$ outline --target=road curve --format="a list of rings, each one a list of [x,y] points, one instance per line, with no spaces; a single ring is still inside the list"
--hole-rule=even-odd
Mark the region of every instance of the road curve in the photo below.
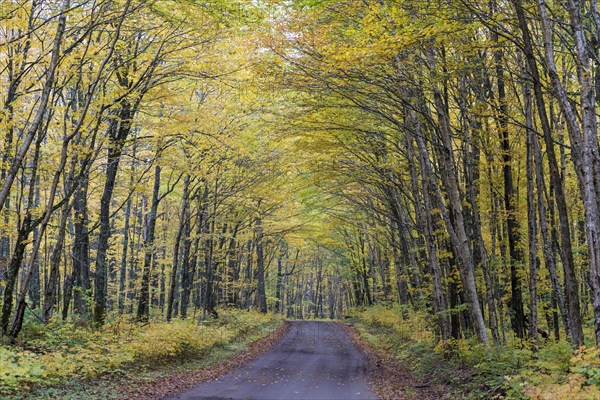
[[[292,400],[348,400],[357,399],[374,400],[378,398],[369,388],[366,377],[367,366],[366,362],[350,338],[336,323],[319,321],[293,321],[287,334],[268,351],[252,361],[243,365],[213,381],[207,382],[169,399],[240,400],[244,399],[277,400],[287,399]]]

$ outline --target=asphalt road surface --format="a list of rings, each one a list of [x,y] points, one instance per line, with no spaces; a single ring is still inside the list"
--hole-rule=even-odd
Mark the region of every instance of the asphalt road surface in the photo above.
[[[370,390],[366,378],[366,362],[347,334],[334,322],[308,321],[293,321],[289,332],[282,338],[267,352],[252,361],[241,366],[215,380],[198,385],[190,390],[169,399],[201,399],[224,400],[228,399],[295,400],[328,400],[377,399],[376,395]]]

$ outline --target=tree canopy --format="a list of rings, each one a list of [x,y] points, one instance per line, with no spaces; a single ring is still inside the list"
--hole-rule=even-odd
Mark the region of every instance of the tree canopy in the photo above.
[[[438,341],[474,337],[485,346],[506,343],[509,336],[535,343],[542,337],[566,338],[575,349],[588,339],[600,344],[600,152],[597,127],[599,74],[600,18],[596,2],[516,0],[507,2],[386,0],[382,1],[261,1],[245,2],[178,0],[0,0],[0,281],[2,334],[15,343],[27,319],[80,321],[84,326],[97,327],[122,315],[139,322],[214,318],[224,308],[270,310],[292,318],[340,318],[354,307],[399,303],[404,318],[418,312],[431,318],[430,330]]]

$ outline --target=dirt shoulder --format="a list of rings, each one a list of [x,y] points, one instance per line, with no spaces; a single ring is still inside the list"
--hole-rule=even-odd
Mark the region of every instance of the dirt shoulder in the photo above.
[[[391,355],[377,349],[360,335],[359,331],[351,325],[340,321],[339,324],[349,335],[368,361],[368,378],[372,389],[383,400],[410,400],[417,399],[421,400],[446,399],[450,399],[447,386],[420,381],[416,379],[410,370]]]
[[[182,392],[198,384],[212,380],[253,359],[266,351],[290,329],[290,324],[286,322],[265,337],[248,344],[246,350],[231,357],[213,364],[209,367],[193,370],[180,371],[132,387],[128,384],[118,388],[118,399],[129,399],[150,400],[159,399]]]

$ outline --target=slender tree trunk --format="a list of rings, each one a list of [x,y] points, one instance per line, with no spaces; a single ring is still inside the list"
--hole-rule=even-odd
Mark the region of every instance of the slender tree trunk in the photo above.
[[[435,180],[434,174],[427,156],[428,152],[422,135],[418,133],[415,136],[424,161],[424,171],[426,178],[434,192],[453,245],[459,258],[459,266],[464,290],[478,340],[489,347],[489,341],[483,316],[478,297],[475,281],[473,260],[465,228],[461,202],[451,139],[449,123],[441,95],[436,88],[434,95],[439,131],[442,141],[442,145],[439,149],[441,153],[441,161],[445,167],[444,183],[449,201],[451,215],[449,214]]]
[[[40,304],[41,297],[40,293],[41,289],[40,266],[39,258],[35,257],[31,263],[31,277],[30,282],[26,291],[31,304],[30,307],[32,310],[36,310]],[[43,240],[44,232],[41,232],[39,227],[36,227],[33,232],[33,243],[37,244],[39,242]],[[35,197],[34,204],[36,208],[40,208],[40,183],[38,178],[36,184]]]
[[[63,206],[60,221],[58,228],[58,233],[57,240],[52,251],[50,259],[50,268],[48,280],[45,288],[43,310],[42,319],[47,322],[49,321],[53,314],[54,308],[57,301],[57,294],[59,286],[59,270],[63,252],[66,233],[66,226],[71,209],[71,204],[67,201]],[[66,303],[63,307],[69,307]]]
[[[520,240],[519,227],[515,213],[515,194],[513,182],[511,149],[508,126],[508,115],[505,88],[503,60],[503,50],[496,50],[494,56],[497,82],[498,100],[498,112],[497,121],[500,133],[500,140],[502,152],[504,187],[504,206],[506,214],[506,224],[509,253],[509,259],[511,283],[510,313],[513,330],[518,338],[524,338],[526,333],[525,326],[525,317],[522,290],[519,271],[523,265],[524,257],[519,245]],[[495,40],[499,39],[496,34]]]
[[[263,236],[262,219],[258,216],[255,221],[255,242],[257,261],[257,300],[260,313],[267,313],[267,307],[265,285],[265,270],[263,248]]]
[[[247,247],[246,252],[245,290],[244,294],[245,300],[245,308],[249,311],[251,304],[252,282],[253,270],[252,272],[254,246],[255,242],[254,240],[248,240],[246,246]]]
[[[527,136],[527,161],[526,165],[527,173],[527,207],[528,223],[529,263],[529,295],[530,299],[529,322],[529,335],[532,340],[537,341],[538,337],[538,322],[537,317],[538,313],[537,300],[537,274],[538,268],[537,245],[537,226],[536,222],[537,218],[535,199],[535,175],[533,150],[533,141],[532,137],[536,133],[528,129]],[[532,126],[531,114],[528,113],[526,125],[529,127]],[[525,102],[531,103],[530,95],[525,94]],[[530,105],[526,105],[527,110],[531,108]]]
[[[161,167],[156,164],[155,169],[154,182],[151,207],[148,215],[146,215],[144,249],[144,261],[139,301],[138,300],[137,317],[138,321],[147,321],[149,317],[150,295],[150,280],[152,259],[154,254],[154,243],[156,222],[158,213],[160,183]]]
[[[88,182],[88,177],[84,177],[79,188],[75,192],[73,201],[74,217],[74,232],[73,249],[72,251],[73,257],[74,309],[81,318],[87,318],[88,309],[87,304],[87,297],[91,294],[89,267],[89,238],[88,223],[89,219],[87,202]]]
[[[390,220],[391,236],[391,244],[394,265],[399,302],[402,307],[402,314],[404,319],[408,318],[407,311],[407,307],[409,302],[408,291],[408,287],[406,274],[403,274],[403,266],[405,262],[400,255],[398,240],[398,234],[399,230],[397,221]]]
[[[20,146],[7,172],[0,191],[0,212],[4,208],[14,181],[33,141],[43,123],[50,97],[54,84],[56,71],[60,62],[60,50],[66,28],[67,13],[70,8],[70,0],[63,0],[58,18],[58,22],[51,52],[51,58],[45,73],[45,78],[39,101],[37,103],[37,109],[35,115],[24,136]],[[35,2],[32,9],[35,9]]]
[[[15,244],[15,246],[7,272],[6,286],[3,295],[3,302],[2,313],[0,317],[0,326],[4,334],[8,333],[9,329],[10,318],[12,311],[14,293],[17,280],[22,263],[29,236],[32,230],[31,223],[31,215],[28,213],[25,217],[17,233]]]
[[[187,312],[189,304],[190,295],[193,285],[193,277],[191,273],[190,259],[191,245],[191,221],[188,217],[184,226],[182,241],[183,243],[183,247],[181,251],[181,283],[180,312],[181,318],[183,319],[187,318]],[[185,213],[190,216],[191,214],[188,202],[188,209]]]
[[[13,326],[9,326],[14,298],[14,293],[18,291],[17,282],[20,273],[25,251],[29,243],[28,237],[39,223],[33,221],[32,210],[36,188],[36,184],[39,164],[40,150],[43,137],[40,135],[36,141],[33,159],[31,163],[31,173],[29,181],[29,188],[26,203],[25,215],[18,227],[15,245],[7,273],[6,286],[3,295],[3,302],[2,313],[0,316],[0,326],[4,334],[9,334],[12,340],[16,337],[10,335]],[[21,296],[19,296],[17,307],[22,315],[17,315],[16,310],[13,320],[21,320],[23,316],[25,305],[21,300]]]
[[[236,253],[237,242],[236,238],[240,225],[238,222],[234,228],[233,228],[229,242],[227,253],[228,277],[229,288],[228,295],[226,302],[229,305],[238,306],[239,296],[236,288],[235,287],[239,279],[240,268]]]
[[[556,203],[559,221],[561,259],[565,276],[566,303],[568,312],[568,318],[567,333],[571,338],[573,345],[577,347],[583,344],[583,333],[581,321],[577,279],[575,274],[568,214],[564,190],[555,152],[553,139],[549,121],[546,112],[546,105],[540,76],[533,46],[533,42],[524,11],[520,0],[513,0],[523,39],[525,55],[529,72],[532,78],[533,91],[538,115],[546,147],[551,182],[555,190],[554,195]],[[550,75],[557,89],[563,89],[555,73],[555,68],[549,68]],[[553,57],[548,52],[548,43],[546,52],[550,67],[553,65]],[[545,257],[547,261],[549,253],[545,249]],[[543,235],[545,226],[541,225]],[[577,145],[577,140],[572,144]],[[596,322],[600,324],[600,319]]]
[[[118,114],[118,118],[112,121],[109,130],[110,145],[108,150],[108,154],[106,168],[106,178],[103,192],[100,203],[100,226],[98,238],[94,293],[94,322],[101,326],[104,322],[106,312],[107,290],[107,276],[108,272],[107,263],[107,254],[110,236],[111,236],[110,221],[110,208],[116,181],[119,164],[125,141],[131,130],[132,119],[135,113],[135,111],[127,100],[122,100]]]
[[[125,206],[123,235],[121,260],[119,276],[119,289],[118,308],[120,313],[125,312],[126,287],[127,279],[128,256],[130,237],[130,223],[132,208],[132,196],[129,196]],[[133,192],[134,181],[136,150],[137,152],[137,143],[134,139],[132,150],[132,158],[130,171],[129,190]]]
[[[275,311],[276,313],[280,313],[282,310],[282,300],[283,278],[283,255],[281,253],[277,259],[277,272],[276,291],[275,298],[276,296]]]
[[[179,218],[179,228],[175,240],[172,266],[169,291],[167,301],[167,311],[166,318],[167,322],[171,321],[174,307],[174,301],[176,293],[180,245],[183,234],[186,221],[189,218],[187,214],[189,197],[190,176],[186,175],[184,179],[184,185]]]

